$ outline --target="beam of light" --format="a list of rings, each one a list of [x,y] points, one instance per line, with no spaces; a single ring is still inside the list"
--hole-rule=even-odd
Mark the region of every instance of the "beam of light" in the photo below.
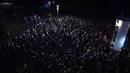
[[[59,5],[56,5],[57,11],[59,10]]]
[[[122,38],[121,36],[119,40],[118,38],[118,42],[116,42],[114,46],[115,46],[115,51],[121,51],[121,49],[124,45],[125,44],[126,36],[122,36]]]
[[[125,41],[126,36],[125,38],[125,36],[120,39],[120,44],[122,44],[123,45]]]

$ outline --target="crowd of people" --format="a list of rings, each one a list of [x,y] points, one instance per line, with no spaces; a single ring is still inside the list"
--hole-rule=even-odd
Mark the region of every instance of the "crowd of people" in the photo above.
[[[120,67],[121,65],[122,67],[122,61],[120,56],[122,56],[120,52],[117,52],[113,50],[113,45],[112,47],[109,41],[108,43],[108,37],[104,38],[105,35],[108,35],[108,32],[111,32],[112,26],[113,26],[110,21],[106,23],[95,23],[90,20],[85,20],[84,18],[72,16],[62,16],[56,17],[42,18],[39,16],[34,15],[34,16],[25,17],[26,27],[26,31],[22,34],[19,36],[14,37],[12,41],[7,41],[2,47],[2,54],[3,62],[0,62],[4,65],[3,69],[5,72],[7,71],[15,73],[111,73],[123,73],[129,73],[128,65],[126,68],[126,65],[122,71]]]

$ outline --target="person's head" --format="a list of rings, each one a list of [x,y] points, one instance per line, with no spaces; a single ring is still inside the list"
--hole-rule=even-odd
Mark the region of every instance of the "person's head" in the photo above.
[[[121,49],[122,51],[126,49],[124,48],[123,46]]]
[[[111,47],[112,50],[114,48],[114,44],[111,44],[110,48]]]

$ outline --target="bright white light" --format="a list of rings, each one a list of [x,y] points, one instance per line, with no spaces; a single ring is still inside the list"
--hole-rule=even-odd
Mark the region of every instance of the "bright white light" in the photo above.
[[[57,11],[57,17],[59,14],[59,5],[56,5]]]
[[[0,5],[11,5],[13,3],[0,3]]]
[[[120,41],[120,45],[123,47],[125,40],[126,37],[125,36],[121,38]]]
[[[51,2],[48,2],[49,6]]]
[[[59,10],[59,5],[56,5],[57,10]]]
[[[59,8],[57,8],[57,11],[59,11]]]
[[[120,28],[122,26],[123,22],[122,20],[118,20],[117,18],[116,22],[116,26],[118,26]]]
[[[89,50],[86,51],[89,52]]]
[[[59,10],[59,5],[57,5],[56,6]]]
[[[42,36],[45,36],[45,34],[42,34]]]

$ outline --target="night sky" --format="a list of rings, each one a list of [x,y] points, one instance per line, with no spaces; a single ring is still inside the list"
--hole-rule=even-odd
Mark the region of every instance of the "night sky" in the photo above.
[[[121,12],[124,12],[125,15],[128,16],[130,15],[130,11],[129,11],[130,9],[129,2],[125,1],[127,0],[122,1],[124,0],[120,1],[122,0],[54,0],[59,3],[60,3],[61,7],[60,12],[63,14],[67,14],[81,16],[88,18],[97,18],[95,19],[102,18],[110,18],[110,19],[121,14]],[[14,0],[15,5],[20,5],[31,8],[38,8],[41,4],[42,6],[42,0]],[[0,0],[1,2],[4,1],[12,1],[10,0]]]

